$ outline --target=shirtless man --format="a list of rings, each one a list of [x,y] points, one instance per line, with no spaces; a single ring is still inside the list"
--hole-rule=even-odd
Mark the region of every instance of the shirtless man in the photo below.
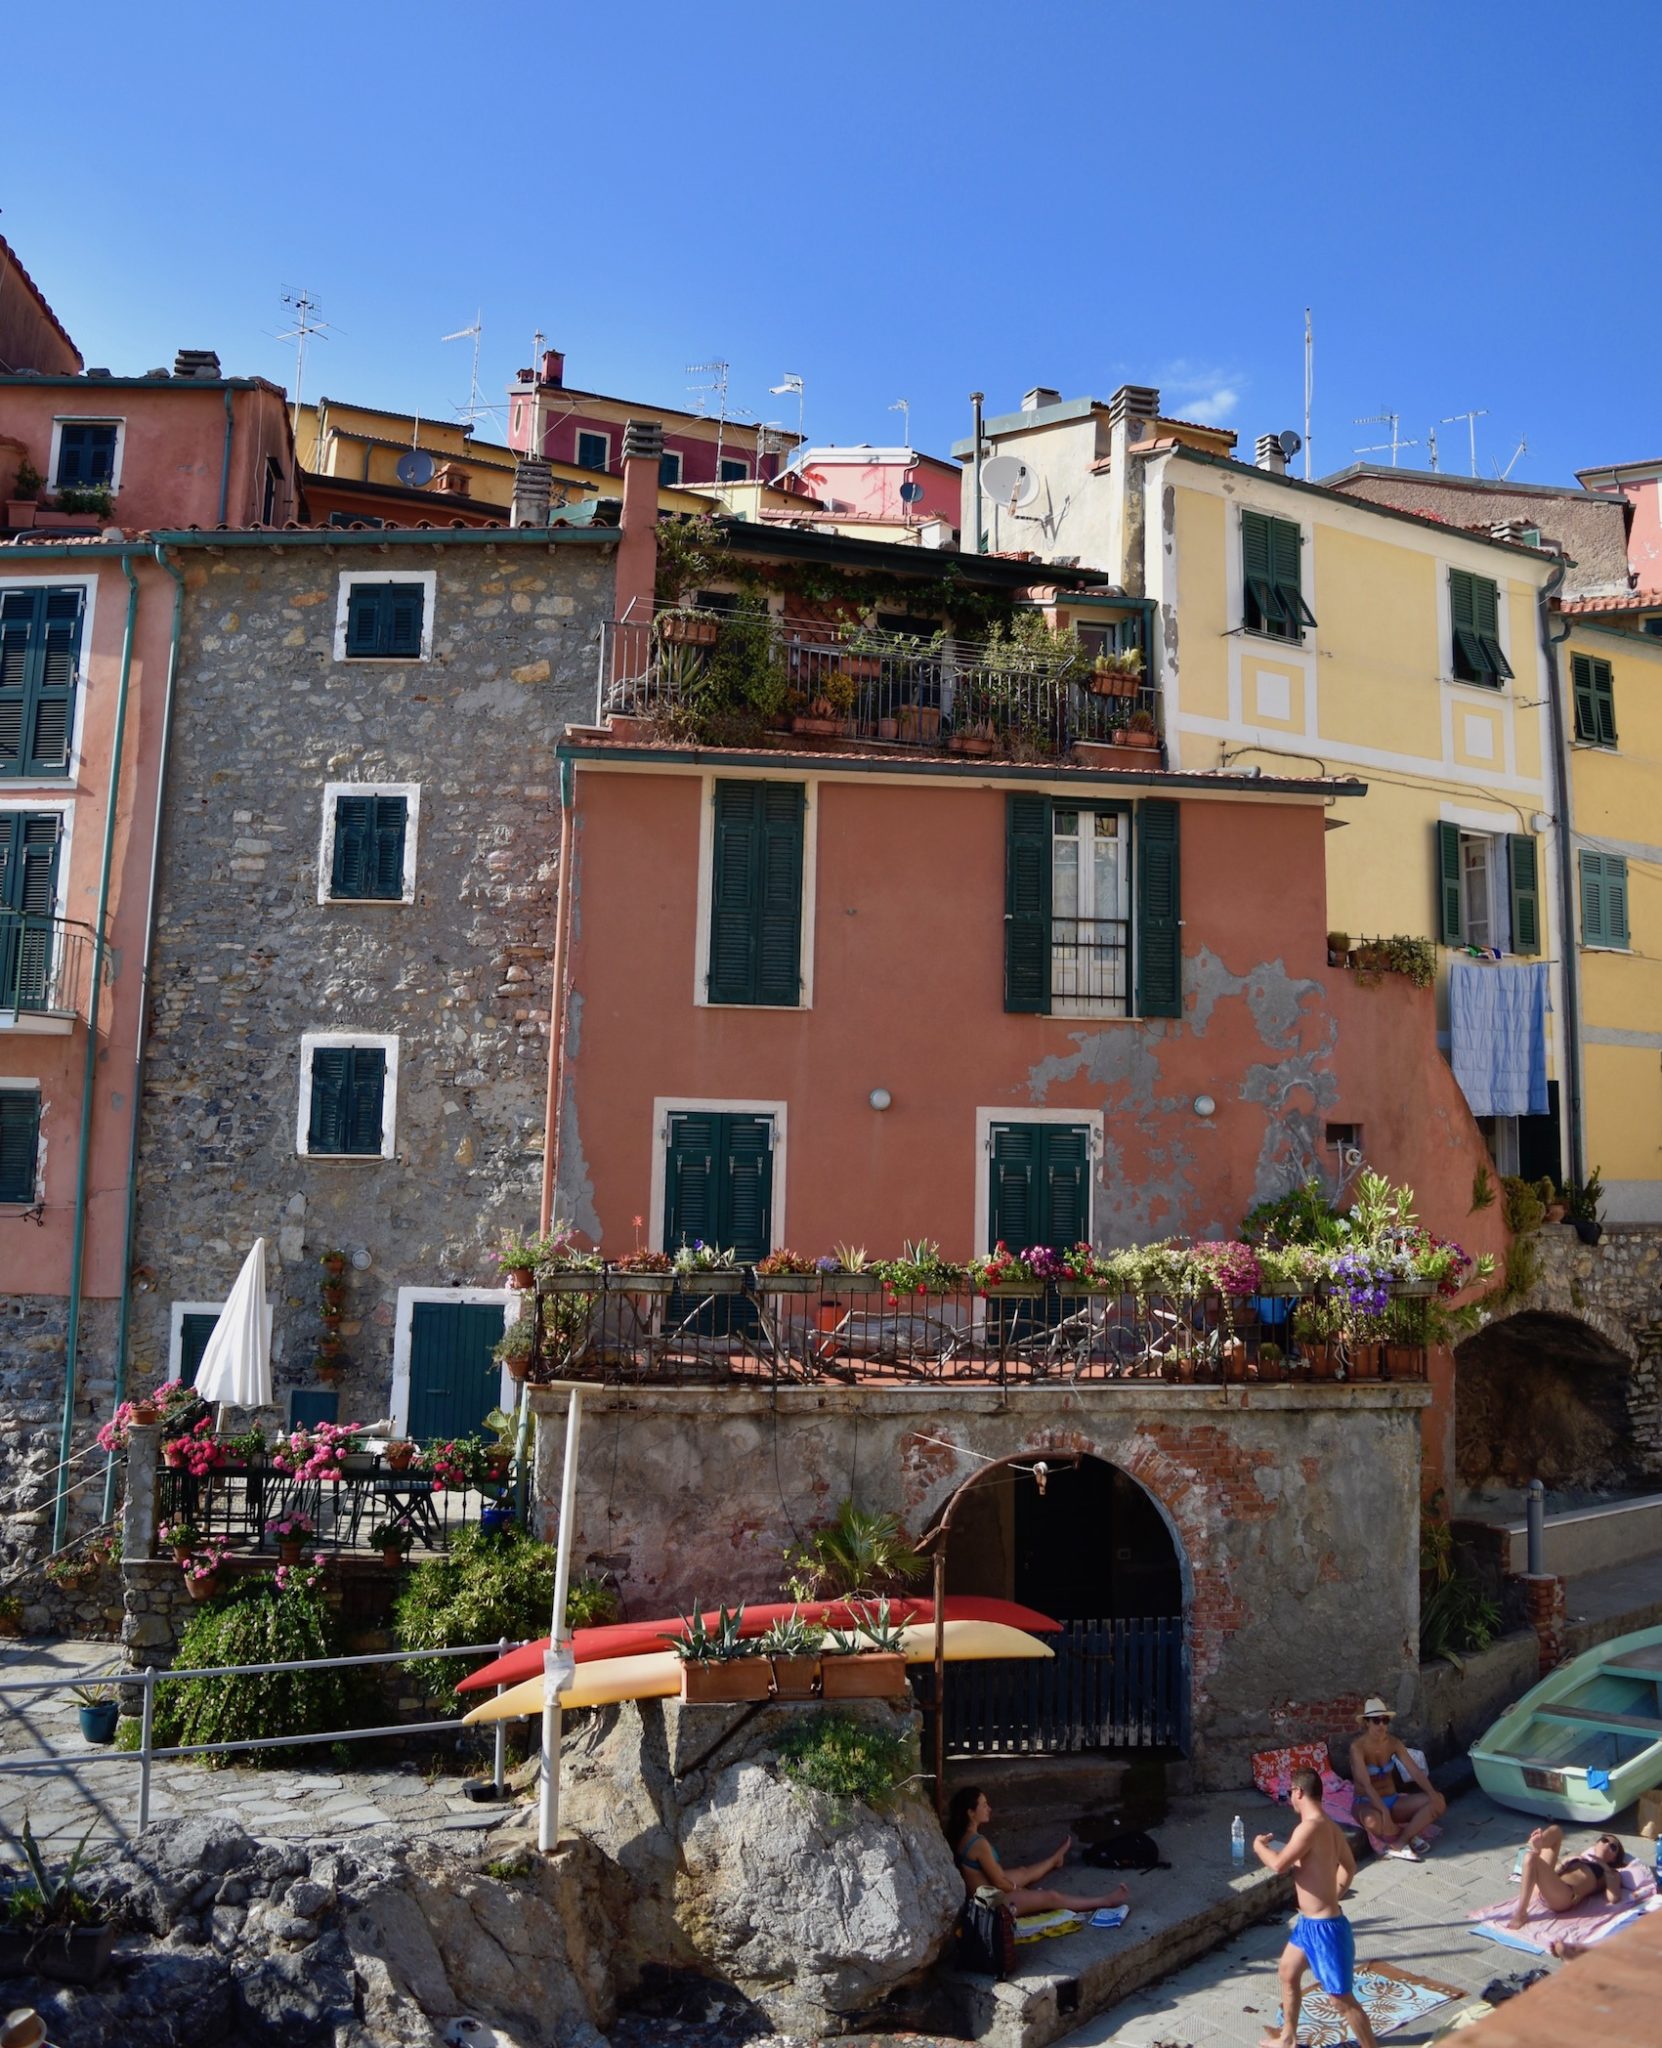
[[[1562,1862],[1563,1830],[1555,1825],[1533,1830],[1523,1856],[1522,1875],[1517,1905],[1507,1924],[1512,1930],[1522,1929],[1528,1917],[1532,1900],[1537,1893],[1554,1914],[1569,1913],[1601,1889],[1608,1904],[1618,1904],[1624,1895],[1621,1872],[1629,1856],[1617,1837],[1607,1834],[1598,1836],[1591,1850]],[[1557,1944],[1555,1954],[1569,1945]]]
[[[1393,1713],[1379,1697],[1370,1697],[1364,1704],[1364,1732],[1351,1743],[1351,1768],[1356,1791],[1354,1820],[1385,1845],[1387,1855],[1417,1862],[1426,1846],[1418,1831],[1441,1817],[1447,1806],[1401,1741],[1389,1732]]]
[[[1354,1934],[1338,1902],[1355,1869],[1354,1858],[1340,1828],[1322,1813],[1322,1781],[1315,1771],[1302,1768],[1292,1772],[1290,1799],[1299,1821],[1286,1845],[1278,1850],[1270,1834],[1255,1836],[1253,1850],[1263,1865],[1278,1874],[1293,1870],[1299,1911],[1278,1968],[1284,2019],[1280,2032],[1265,2030],[1259,2048],[1296,2048],[1303,1974],[1307,1966],[1346,2020],[1360,2048],[1378,2048],[1365,2010],[1354,1994]]]

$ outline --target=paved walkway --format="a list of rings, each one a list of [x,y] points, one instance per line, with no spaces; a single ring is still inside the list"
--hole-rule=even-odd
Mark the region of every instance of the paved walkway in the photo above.
[[[1393,2044],[1428,2043],[1494,1979],[1518,1975],[1538,1966],[1535,1958],[1469,1934],[1466,1915],[1509,1894],[1515,1853],[1533,1825],[1526,1816],[1501,1809],[1476,1790],[1454,1800],[1429,1860],[1419,1865],[1371,1857],[1361,1863],[1346,1911],[1356,1927],[1358,1963],[1386,1961],[1461,1989],[1463,2001],[1445,2005],[1388,2037]],[[1287,1926],[1279,1916],[1097,2017],[1066,2037],[1070,2048],[1099,2044],[1127,2048],[1250,2048],[1275,2021],[1279,2003],[1276,1969]],[[1269,1826],[1284,1836],[1287,1822],[1267,1819],[1265,1804],[1253,1800],[1243,1811],[1248,1833]],[[1630,1852],[1650,1860],[1655,1845],[1629,1832],[1623,1835]],[[1581,1832],[1571,1830],[1570,1845],[1581,1847]],[[1631,1829],[1632,1812],[1620,1818]]]
[[[432,1777],[416,1762],[341,1769],[333,1753],[294,1749],[295,1768],[209,1768],[192,1761],[159,1762],[152,1766],[151,1819],[225,1815],[261,1837],[328,1836],[381,1826],[435,1833],[485,1830],[501,1822],[513,1806],[478,1805],[461,1796],[458,1776]],[[129,1835],[137,1828],[139,1773],[137,1756],[93,1747],[81,1735],[70,1686],[93,1672],[108,1672],[118,1660],[114,1644],[17,1642],[0,1655],[0,1757],[48,1749],[63,1759],[49,1773],[0,1773],[0,1840],[17,1837],[26,1813],[35,1836],[73,1845],[91,1824],[94,1843]],[[63,1691],[5,1693],[5,1680],[62,1675]]]

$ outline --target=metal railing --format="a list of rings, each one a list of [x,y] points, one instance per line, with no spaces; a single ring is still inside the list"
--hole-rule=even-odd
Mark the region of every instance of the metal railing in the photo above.
[[[870,630],[845,640],[830,626],[775,618],[764,623],[765,649],[751,649],[747,674],[765,673],[765,689],[749,706],[758,723],[810,742],[949,752],[974,758],[1061,759],[1077,741],[1107,743],[1138,709],[1157,715],[1157,692],[1138,676],[1099,678],[1086,660],[1014,668],[983,645],[949,638],[939,644]],[[721,657],[723,634],[742,633],[754,641],[758,622],[744,616],[679,609],[647,619],[612,622],[603,628],[595,722],[616,714],[658,720],[675,711],[741,713]]]
[[[137,1764],[139,1771],[139,1832],[149,1824],[152,1768],[157,1761],[430,1734],[463,1732],[461,1721],[443,1720],[159,1747],[154,1744],[155,1698],[159,1685],[190,1680],[256,1676],[460,1658],[502,1656],[520,1645],[508,1638],[495,1643],[239,1666],[136,1671],[96,1675],[97,1681],[115,1688],[141,1691],[140,1738],[136,1749],[96,1746],[75,1752],[42,1750],[22,1756],[0,1754],[0,1776],[62,1771],[66,1764]],[[0,1704],[12,1693],[64,1692],[91,1681],[92,1673],[80,1677],[0,1680]],[[494,1725],[493,1780],[499,1798],[506,1784],[506,1723]],[[6,1702],[4,1712],[13,1716],[19,1711]]]
[[[1425,1378],[1425,1350],[1333,1339],[1303,1345],[1293,1337],[1291,1300],[1273,1296],[1149,1298],[1055,1285],[899,1293],[861,1275],[775,1282],[745,1271],[720,1275],[650,1276],[608,1269],[591,1277],[562,1276],[552,1290],[566,1301],[558,1334],[539,1332],[529,1376],[625,1385],[790,1384],[1034,1384],[1064,1382],[1278,1383],[1283,1380]]]
[[[0,1013],[62,1017],[86,1016],[92,971],[92,935],[89,929],[72,920],[0,908]]]
[[[1118,1004],[1118,1014],[1125,1014],[1129,991],[1129,921],[1118,919],[1088,919],[1053,912],[1051,922],[1051,991],[1053,1014],[1070,1014],[1074,1005],[1085,1006],[1085,1014],[1100,1014]]]
[[[299,1481],[263,1460],[218,1468],[203,1476],[163,1464],[156,1474],[156,1515],[158,1526],[175,1521],[189,1522],[204,1538],[274,1553],[277,1544],[265,1534],[268,1520],[303,1514],[316,1532],[305,1537],[305,1550],[339,1553],[367,1547],[366,1531],[385,1521],[409,1533],[413,1548],[435,1553],[447,1550],[452,1532],[477,1518],[490,1499],[470,1489],[441,1487],[430,1472],[394,1468],[378,1455],[354,1454],[345,1458],[341,1479]]]

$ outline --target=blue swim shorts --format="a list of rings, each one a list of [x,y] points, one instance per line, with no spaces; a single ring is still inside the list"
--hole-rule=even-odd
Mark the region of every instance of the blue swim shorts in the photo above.
[[[1289,1939],[1292,1944],[1303,1952],[1318,1983],[1329,1995],[1352,1996],[1355,1961],[1354,1931],[1342,1913],[1329,1918],[1317,1918],[1300,1915],[1294,1921]]]

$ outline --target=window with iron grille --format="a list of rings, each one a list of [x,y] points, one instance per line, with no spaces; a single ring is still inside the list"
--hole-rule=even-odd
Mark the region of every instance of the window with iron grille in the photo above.
[[[0,776],[22,777],[61,776],[68,772],[85,602],[82,588],[7,590],[0,598]]]

